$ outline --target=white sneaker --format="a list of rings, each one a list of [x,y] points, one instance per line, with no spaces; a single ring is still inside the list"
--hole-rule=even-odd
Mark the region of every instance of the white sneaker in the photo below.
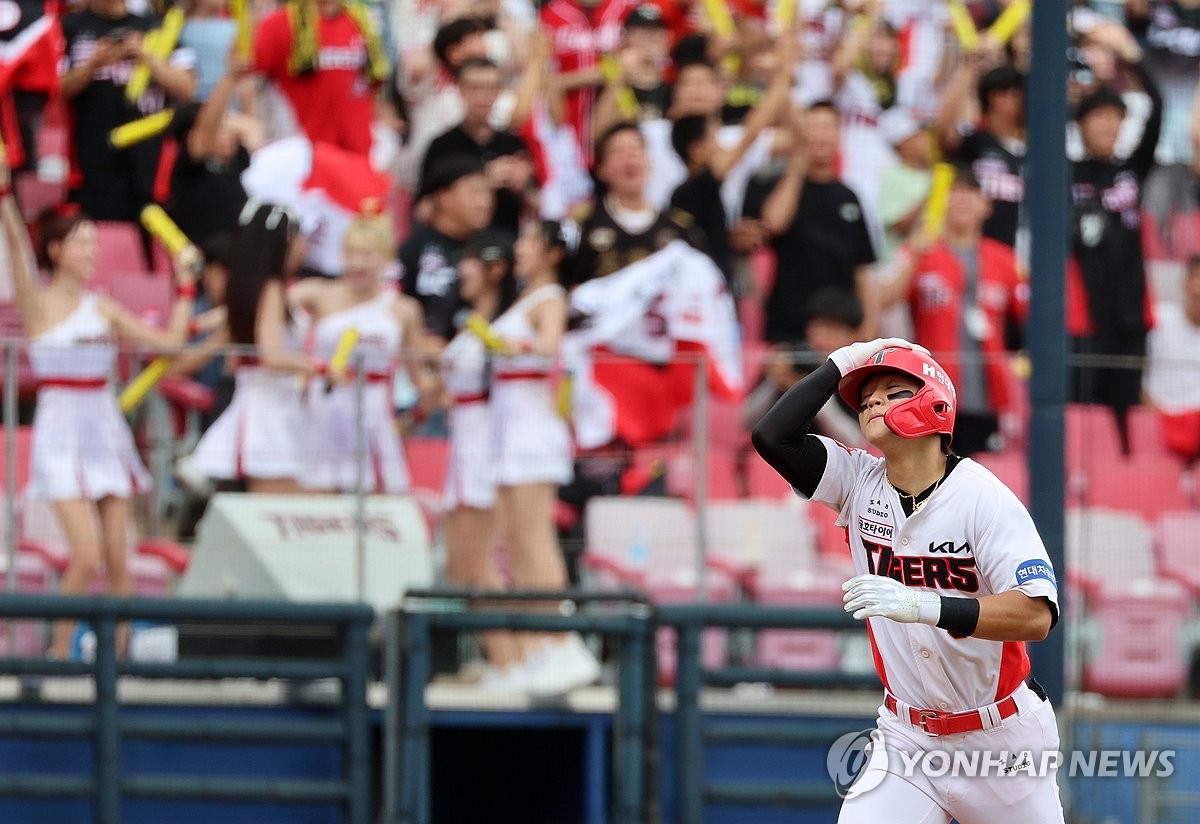
[[[516,693],[525,693],[527,689],[527,677],[525,668],[521,662],[504,667],[488,665],[479,683],[480,688],[493,692]]]
[[[527,683],[530,694],[543,697],[564,694],[576,688],[588,685],[596,681],[600,675],[600,664],[576,633],[570,633],[565,641],[549,643],[527,662]]]
[[[197,496],[206,498],[211,496],[215,490],[215,482],[197,467],[190,456],[185,456],[176,461],[175,476],[183,486]]]

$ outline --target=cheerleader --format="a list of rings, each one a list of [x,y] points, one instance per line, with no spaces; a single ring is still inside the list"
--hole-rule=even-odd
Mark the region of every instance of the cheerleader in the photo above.
[[[177,295],[166,331],[153,328],[109,298],[87,291],[97,250],[96,225],[81,213],[54,212],[43,215],[37,225],[38,246],[36,263],[22,218],[12,197],[8,167],[0,160],[0,211],[15,300],[29,337],[29,360],[39,384],[33,431],[29,496],[51,500],[69,545],[69,563],[59,583],[63,594],[87,592],[103,563],[109,594],[128,595],[133,589],[126,559],[132,496],[150,488],[150,476],[141,461],[110,381],[121,342],[166,349],[184,344],[196,289],[193,272],[200,255],[190,246],[176,258]],[[66,620],[54,626],[49,655],[66,659],[75,626]],[[38,264],[51,272],[48,285],[40,286],[35,274]],[[125,647],[127,634],[123,626],[118,637],[119,650]]]
[[[493,331],[504,341],[504,351],[496,356],[492,371],[492,432],[499,518],[517,585],[527,589],[563,589],[569,584],[565,563],[557,542],[553,516],[557,487],[572,480],[572,446],[567,424],[559,414],[550,378],[557,364],[560,344],[566,329],[567,299],[558,277],[567,248],[559,223],[539,220],[527,227],[516,244],[515,271],[522,288],[519,299],[492,324]],[[534,693],[558,693],[592,682],[599,676],[599,663],[575,633],[526,644],[526,675],[528,688]]]
[[[234,237],[227,288],[225,325],[188,358],[203,363],[217,347],[229,343],[256,348],[256,356],[239,356],[236,361],[235,388],[230,404],[203,435],[180,475],[229,481],[243,480],[249,492],[286,494],[300,491],[302,440],[304,432],[301,382],[319,373],[317,364],[301,352],[304,334],[301,318],[288,311],[283,280],[295,256],[293,245],[299,225],[285,207],[250,201],[243,210]]]
[[[501,590],[505,584],[496,570],[493,551],[495,532],[495,465],[492,459],[492,415],[489,393],[490,358],[479,336],[464,328],[444,347],[439,358],[440,373],[451,404],[449,413],[450,453],[446,480],[444,530],[447,579],[456,585],[486,590]],[[473,312],[489,322],[500,315],[515,300],[516,284],[512,271],[512,240],[494,232],[485,232],[468,242],[458,266],[461,296]],[[522,656],[519,642],[510,632],[485,633],[483,640],[490,666],[484,678],[484,687],[517,690],[523,686]]]
[[[309,383],[306,406],[308,435],[302,484],[307,489],[331,492],[354,492],[359,474],[357,466],[358,426],[365,426],[365,447],[361,472],[362,488],[369,492],[400,494],[408,491],[409,477],[393,414],[392,379],[401,350],[413,354],[421,349],[423,322],[421,307],[414,299],[398,294],[383,283],[381,276],[394,257],[395,241],[389,217],[362,217],[349,224],[343,239],[344,275],[335,281],[309,277],[288,290],[289,305],[306,312],[311,319],[310,352],[327,370],[325,381],[316,380]],[[361,357],[365,381],[362,410],[358,409],[352,371],[328,366],[345,332],[357,331],[355,354]]]

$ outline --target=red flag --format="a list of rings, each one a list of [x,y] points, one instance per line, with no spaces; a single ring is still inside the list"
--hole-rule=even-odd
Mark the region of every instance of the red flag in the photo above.
[[[290,137],[265,146],[253,154],[250,166],[242,175],[241,181],[250,198],[289,206],[297,212],[304,231],[309,237],[307,264],[326,274],[340,274],[342,270],[341,241],[344,231],[354,217],[364,214],[377,214],[386,207],[391,189],[391,178],[373,169],[367,157],[324,143],[313,143],[303,137]]]
[[[634,446],[657,440],[670,432],[680,411],[693,401],[696,365],[703,362],[712,393],[735,400],[743,390],[739,339],[734,306],[721,273],[707,256],[678,240],[653,255],[608,276],[584,283],[571,294],[571,312],[585,320],[564,341],[564,360],[573,377],[572,413],[577,443],[584,448],[597,448],[618,439]]]

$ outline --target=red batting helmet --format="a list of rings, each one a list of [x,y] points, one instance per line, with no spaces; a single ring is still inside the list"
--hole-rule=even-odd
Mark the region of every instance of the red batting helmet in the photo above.
[[[891,431],[904,438],[915,438],[932,434],[953,434],[956,410],[956,394],[953,384],[941,366],[929,355],[922,351],[905,348],[885,348],[876,353],[866,364],[851,371],[840,380],[839,394],[851,407],[857,409],[861,403],[861,387],[868,378],[879,372],[899,372],[910,376],[924,385],[914,396],[890,407],[884,415],[885,423]]]

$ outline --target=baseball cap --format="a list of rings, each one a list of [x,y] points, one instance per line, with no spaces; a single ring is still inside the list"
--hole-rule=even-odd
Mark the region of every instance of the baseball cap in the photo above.
[[[884,112],[879,118],[878,123],[880,131],[885,140],[893,147],[898,146],[906,140],[922,131],[921,125],[906,108],[894,107]]]
[[[435,162],[427,175],[422,181],[416,201],[451,187],[459,180],[471,175],[484,173],[484,163],[477,157],[466,154],[459,154],[446,157]]]
[[[514,260],[514,238],[509,232],[495,229],[485,229],[469,238],[465,243],[462,252],[462,259],[475,258],[487,263],[505,261],[511,266]]]
[[[628,13],[624,21],[624,26],[627,30],[635,27],[664,29],[667,28],[661,8],[651,3],[644,3],[637,6]]]

